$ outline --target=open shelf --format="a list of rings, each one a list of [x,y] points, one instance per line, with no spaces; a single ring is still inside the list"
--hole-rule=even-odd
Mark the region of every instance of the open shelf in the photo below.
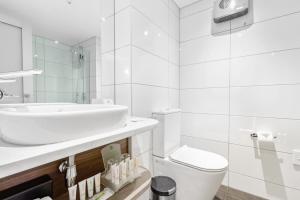
[[[117,192],[111,197],[107,200],[129,200],[138,198],[141,195],[149,188],[151,180],[151,175],[150,171],[144,168],[143,172],[142,172],[140,177],[135,180],[134,182],[127,185],[123,188]],[[66,193],[57,198],[54,200],[68,200],[68,193]]]

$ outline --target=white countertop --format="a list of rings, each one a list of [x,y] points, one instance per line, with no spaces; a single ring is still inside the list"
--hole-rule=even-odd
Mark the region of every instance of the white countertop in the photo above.
[[[152,129],[158,124],[157,120],[145,118],[138,118],[132,117],[128,122],[126,127],[110,132],[64,142],[52,144],[33,146],[24,146],[9,144],[4,142],[0,140],[0,178],[2,178],[45,164],[73,155],[92,149],[126,138],[148,131]]]

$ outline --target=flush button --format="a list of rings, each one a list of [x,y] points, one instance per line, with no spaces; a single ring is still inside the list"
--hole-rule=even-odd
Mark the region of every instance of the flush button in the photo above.
[[[299,165],[300,167],[300,149],[294,149],[293,152],[293,164],[295,165]]]

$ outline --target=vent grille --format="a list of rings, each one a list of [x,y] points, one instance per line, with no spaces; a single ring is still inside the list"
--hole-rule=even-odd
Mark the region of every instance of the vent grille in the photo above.
[[[232,0],[223,0],[219,3],[219,7],[222,9],[225,9],[229,7],[231,3]]]

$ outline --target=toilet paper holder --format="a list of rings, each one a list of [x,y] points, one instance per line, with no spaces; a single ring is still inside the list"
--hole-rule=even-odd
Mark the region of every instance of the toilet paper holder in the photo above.
[[[255,132],[250,134],[251,138],[255,139],[259,139],[260,136],[262,136],[266,138],[267,139],[269,137],[273,137],[270,139],[276,139],[277,137],[278,136],[273,136],[273,134],[271,133],[257,133]]]

